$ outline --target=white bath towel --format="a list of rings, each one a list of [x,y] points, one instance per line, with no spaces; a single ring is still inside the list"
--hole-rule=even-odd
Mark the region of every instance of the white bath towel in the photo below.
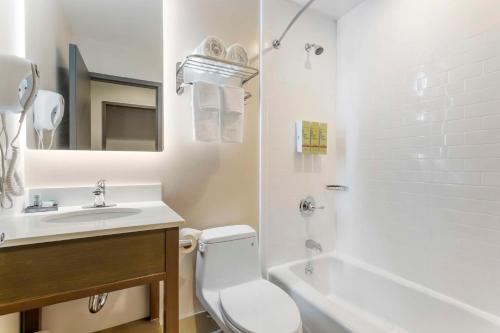
[[[248,55],[246,50],[242,45],[238,44],[234,44],[230,46],[229,46],[227,50],[227,54],[226,58],[231,61],[243,65],[248,65]]]
[[[238,143],[243,143],[244,121],[244,102],[245,90],[239,87],[227,86],[222,86],[222,100],[221,123],[221,137],[223,142]]]
[[[195,49],[194,53],[202,55],[220,59],[224,59],[227,53],[226,48],[223,41],[219,38],[211,36],[205,38],[199,46]]]
[[[198,141],[212,142],[216,142],[220,141],[220,122],[221,100],[221,90],[219,86],[209,83],[200,81],[193,84],[193,98],[192,102],[193,112],[193,121],[194,139]]]

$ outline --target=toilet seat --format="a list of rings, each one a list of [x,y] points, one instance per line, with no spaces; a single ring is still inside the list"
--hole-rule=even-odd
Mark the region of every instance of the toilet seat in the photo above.
[[[219,296],[221,310],[224,320],[228,322],[228,326],[233,326],[236,333],[295,333],[299,332],[301,325],[300,313],[294,301],[283,290],[266,280],[261,279],[221,290]]]

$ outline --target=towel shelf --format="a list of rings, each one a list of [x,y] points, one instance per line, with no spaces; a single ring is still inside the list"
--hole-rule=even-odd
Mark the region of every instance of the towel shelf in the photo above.
[[[242,85],[258,75],[259,74],[259,70],[255,68],[224,60],[217,59],[201,55],[189,55],[181,62],[177,62],[176,79],[176,91],[179,96],[183,94],[185,85],[191,85],[195,82],[185,81],[184,74],[185,69],[189,69],[204,73],[214,74],[224,78],[232,78],[239,79]],[[253,96],[247,92],[245,94],[245,100]]]

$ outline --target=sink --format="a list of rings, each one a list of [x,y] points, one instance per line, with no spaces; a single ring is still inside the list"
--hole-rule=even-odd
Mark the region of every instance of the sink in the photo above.
[[[91,222],[115,219],[127,217],[135,215],[140,213],[142,211],[140,209],[128,208],[118,208],[106,208],[86,209],[72,212],[62,213],[45,217],[42,221],[50,223],[64,223],[87,222]]]

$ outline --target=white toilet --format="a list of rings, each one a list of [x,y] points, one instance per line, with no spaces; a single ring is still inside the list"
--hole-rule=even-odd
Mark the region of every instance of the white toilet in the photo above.
[[[262,278],[259,260],[257,234],[251,227],[243,225],[206,229],[200,236],[196,267],[196,293],[203,306],[210,314],[225,333],[301,333],[301,320],[299,310],[291,297],[278,287]]]

